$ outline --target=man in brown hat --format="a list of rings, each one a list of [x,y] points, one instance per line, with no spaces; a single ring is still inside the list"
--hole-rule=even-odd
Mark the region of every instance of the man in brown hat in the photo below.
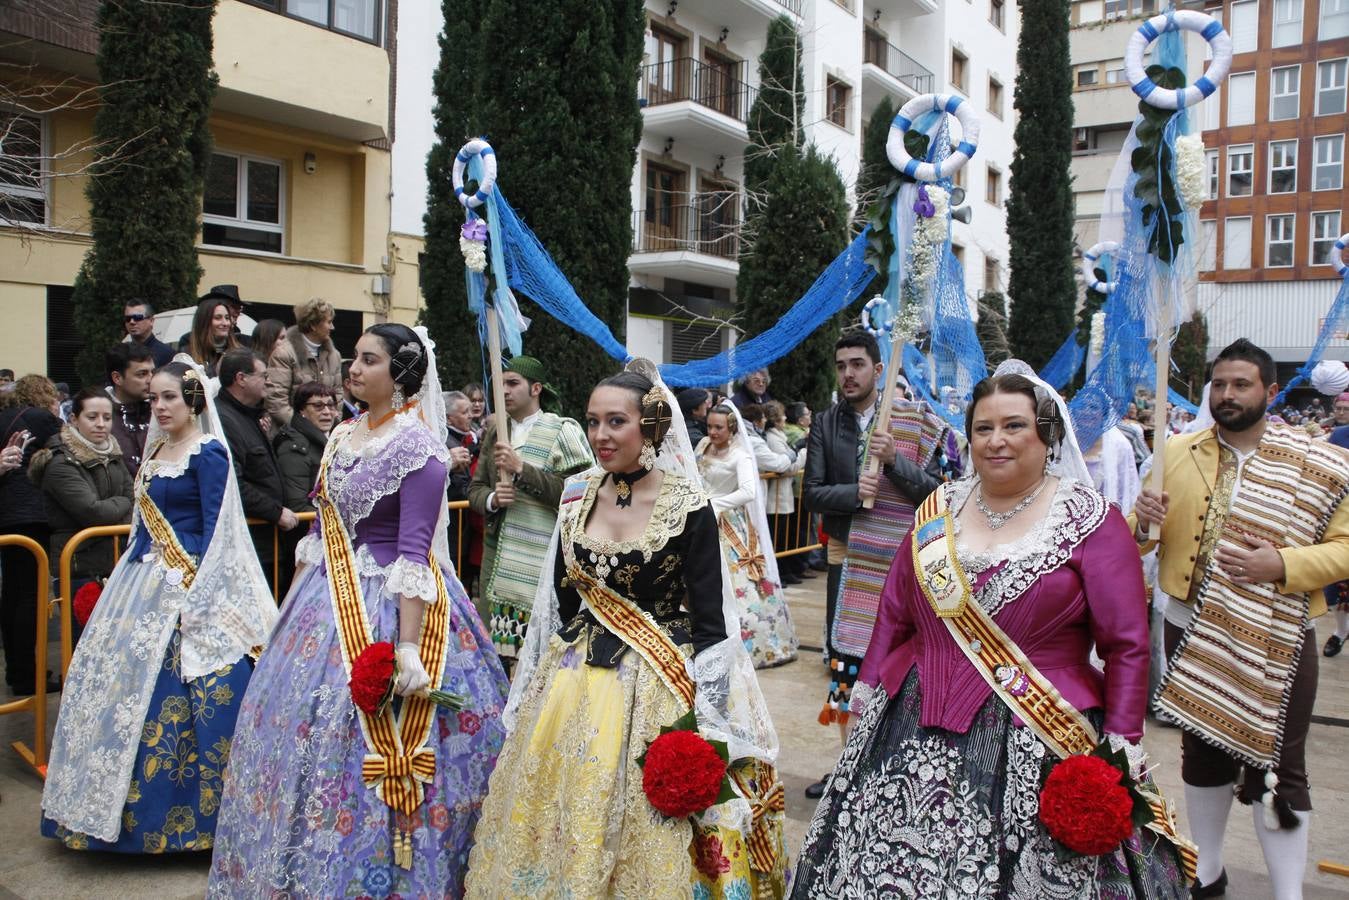
[[[510,434],[507,440],[498,439],[494,420],[489,420],[480,444],[484,448],[468,494],[471,508],[486,518],[478,609],[504,662],[510,665],[523,641],[544,557],[550,544],[565,478],[589,467],[593,462],[584,431],[576,421],[561,416],[557,394],[548,383],[543,363],[533,357],[516,356],[503,365],[502,384]]]

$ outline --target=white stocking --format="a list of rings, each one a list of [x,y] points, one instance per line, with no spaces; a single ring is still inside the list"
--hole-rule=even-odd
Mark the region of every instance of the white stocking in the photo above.
[[[1229,813],[1234,799],[1233,785],[1203,787],[1184,784],[1184,791],[1187,817],[1191,837],[1198,847],[1197,880],[1199,885],[1209,885],[1218,879],[1223,871],[1223,838]]]
[[[1264,821],[1264,811],[1261,804],[1255,802],[1252,807],[1255,830],[1261,846],[1272,885],[1274,900],[1301,900],[1308,845],[1310,812],[1294,811],[1294,815],[1300,820],[1296,829],[1269,829]]]
[[[1341,605],[1335,609],[1335,635],[1342,640],[1349,638],[1349,607]]]

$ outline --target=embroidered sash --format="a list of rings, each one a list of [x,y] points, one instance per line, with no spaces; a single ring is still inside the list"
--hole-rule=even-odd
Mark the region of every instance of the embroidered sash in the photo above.
[[[888,478],[881,477],[874,508],[853,514],[840,581],[838,605],[832,626],[831,643],[842,653],[859,658],[865,656],[876,620],[880,596],[894,558],[913,522],[914,503],[895,488]],[[897,399],[893,402],[889,432],[895,440],[898,454],[924,469],[939,450],[946,426],[924,403]],[[864,459],[857,470],[864,471]]]
[[[748,843],[751,867],[756,872],[771,872],[777,859],[777,852],[772,816],[785,813],[785,789],[776,772],[775,767],[761,760],[754,760],[749,766],[730,769],[730,776],[740,793],[750,803],[752,827]],[[754,778],[749,777],[752,768]]]
[[[433,780],[436,766],[435,749],[427,744],[435,716],[435,705],[425,697],[413,695],[401,698],[401,710],[395,718],[391,702],[378,717],[356,710],[368,751],[362,762],[362,780],[391,808],[409,820],[424,799],[423,785]],[[330,594],[346,672],[350,676],[353,661],[373,642],[350,536],[326,489],[326,476],[332,452],[345,435],[339,434],[330,443],[317,480],[316,493]],[[437,601],[425,606],[417,651],[434,687],[442,685],[450,623],[449,598],[441,570],[433,555],[427,557],[436,581]],[[394,837],[394,863],[405,869],[412,869],[411,824],[405,822]]]
[[[184,591],[189,590],[196,576],[196,564],[180,543],[171,525],[151,497],[147,485],[136,491],[138,506],[142,521],[160,555],[166,569],[165,579],[169,584],[180,587]]]
[[[919,507],[914,534],[914,562],[921,591],[968,660],[990,686],[995,696],[1029,727],[1060,758],[1093,752],[1100,740],[1094,727],[1080,711],[1072,706],[973,597],[969,579],[957,559],[952,518],[945,491],[937,490]],[[1174,845],[1188,876],[1193,880],[1197,861],[1197,848],[1179,834],[1172,807],[1154,786],[1139,785],[1140,793],[1148,800],[1154,819],[1147,827]]]
[[[1253,767],[1274,768],[1282,750],[1283,728],[1309,615],[1309,595],[1280,593],[1273,583],[1237,584],[1216,564],[1203,568],[1193,617],[1171,659],[1155,704],[1155,712]],[[1349,491],[1349,475],[1342,452],[1291,427],[1269,424],[1255,455],[1244,465],[1238,489],[1216,540],[1216,547],[1247,548],[1249,537],[1263,538],[1278,547],[1305,547],[1319,542],[1338,504]]]
[[[759,543],[755,528],[746,520],[748,540],[742,540],[731,519],[733,512],[729,510],[718,516],[718,524],[721,535],[736,557],[730,567],[744,572],[756,583],[763,581],[766,576],[766,560]]]

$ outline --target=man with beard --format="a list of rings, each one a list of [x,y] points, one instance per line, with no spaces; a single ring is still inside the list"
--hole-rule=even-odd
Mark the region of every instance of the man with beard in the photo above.
[[[892,434],[872,434],[872,428],[880,403],[879,381],[883,370],[877,339],[863,330],[845,332],[834,345],[840,399],[816,418],[809,433],[802,497],[807,509],[822,516],[822,527],[827,536],[826,641],[831,672],[830,694],[820,718],[822,724],[838,723],[842,734],[848,719],[849,696],[861,662],[861,654],[849,653],[835,646],[833,635],[842,583],[843,566],[854,514],[859,513],[865,500],[877,497],[882,476],[915,508],[943,481],[940,452],[921,466],[899,452]],[[867,453],[882,464],[879,473],[864,473],[862,463]],[[816,800],[824,794],[825,778],[807,787],[806,796]],[[905,386],[901,378],[895,401],[899,401]]]
[[[1340,448],[1310,438],[1304,430],[1267,421],[1266,409],[1278,392],[1273,361],[1266,352],[1242,338],[1221,351],[1213,364],[1209,406],[1216,424],[1169,440],[1165,456],[1165,491],[1143,490],[1131,519],[1143,553],[1159,545],[1159,588],[1169,595],[1164,632],[1169,667],[1154,703],[1158,717],[1182,727],[1182,768],[1189,830],[1199,848],[1195,897],[1221,896],[1227,884],[1222,858],[1223,835],[1234,794],[1253,807],[1254,824],[1277,900],[1301,897],[1311,807],[1306,769],[1306,742],[1317,686],[1317,657],[1311,620],[1327,611],[1320,588],[1349,576],[1349,457]],[[1160,543],[1147,540],[1148,528],[1160,524]]]

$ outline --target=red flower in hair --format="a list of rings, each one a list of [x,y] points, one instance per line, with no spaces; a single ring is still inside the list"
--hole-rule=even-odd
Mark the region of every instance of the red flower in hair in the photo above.
[[[87,624],[101,595],[102,585],[96,580],[83,586],[75,592],[72,603],[72,613],[79,624],[83,627]]]
[[[392,697],[396,670],[394,645],[389,642],[379,642],[368,645],[352,663],[351,678],[349,684],[354,704],[368,715],[377,715]]]
[[[714,804],[721,792],[728,764],[712,744],[693,731],[674,730],[661,735],[652,742],[647,751],[643,768],[643,788],[652,806],[667,817],[679,819],[703,811]]]
[[[1113,852],[1132,834],[1134,801],[1127,787],[1122,783],[1123,773],[1104,759],[1090,755],[1068,757],[1053,767],[1041,792],[1039,816],[1051,836],[1071,850],[1084,855],[1103,855]]]

